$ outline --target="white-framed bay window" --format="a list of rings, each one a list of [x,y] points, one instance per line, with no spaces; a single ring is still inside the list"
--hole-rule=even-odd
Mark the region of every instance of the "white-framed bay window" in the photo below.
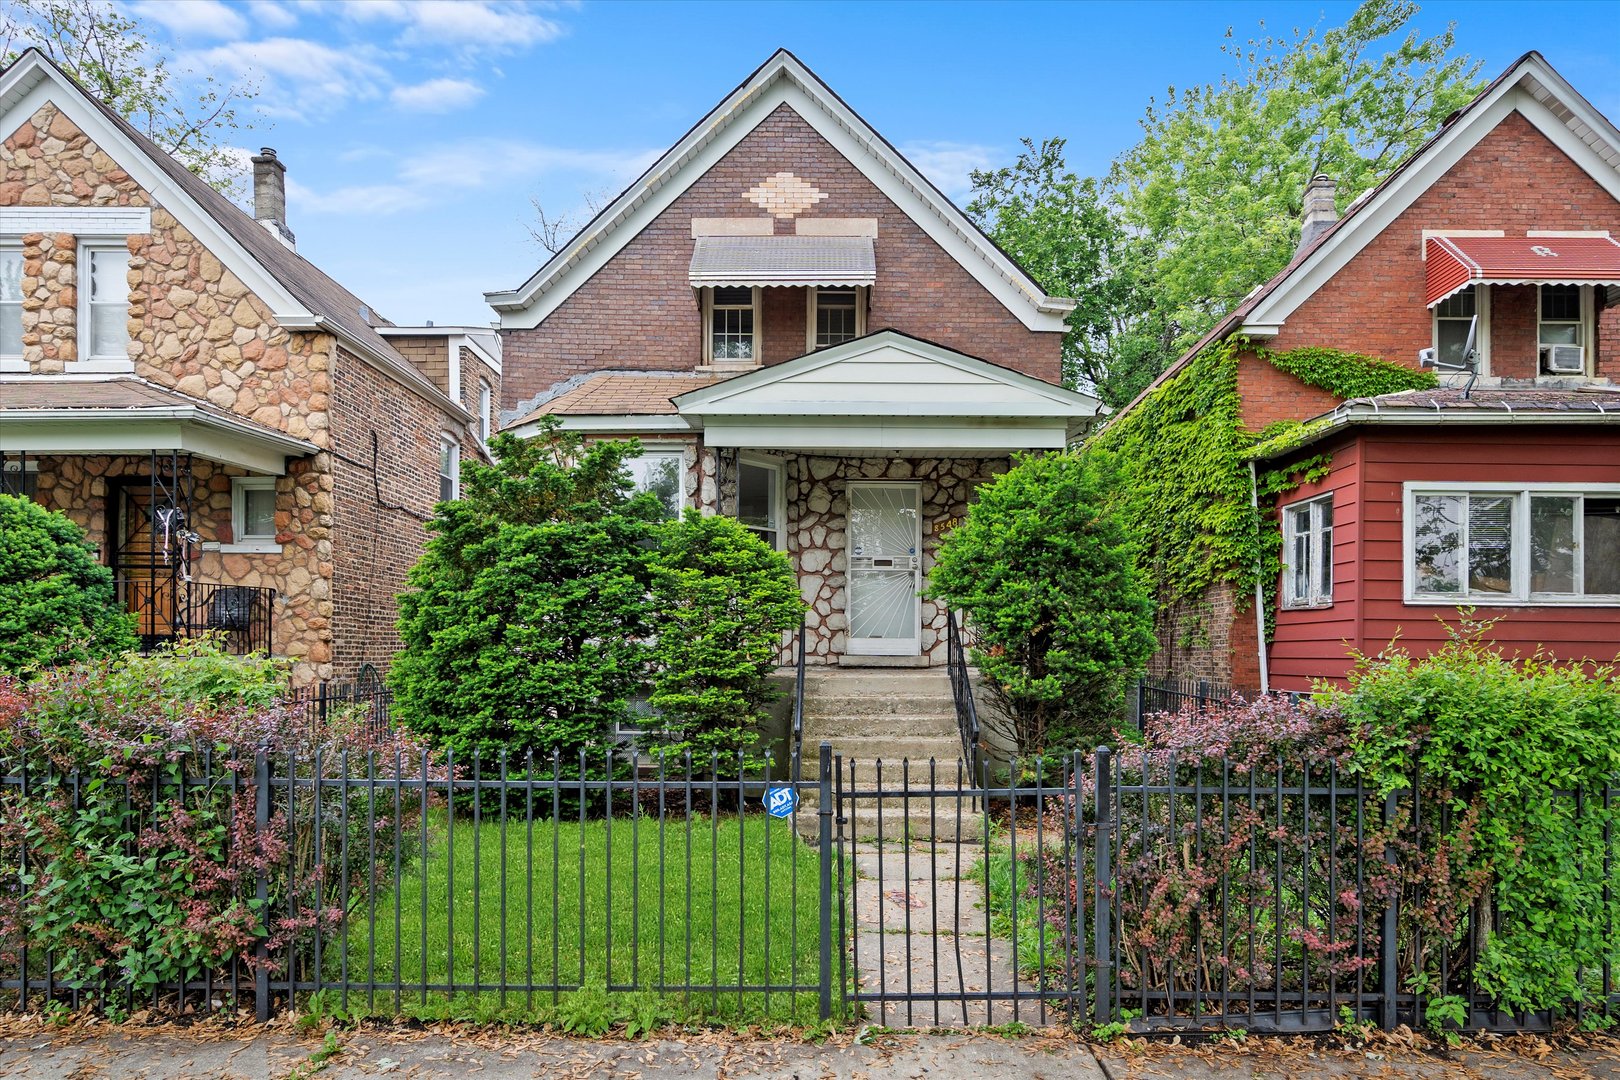
[[[821,288],[807,288],[806,352],[839,344],[863,335],[865,331],[866,317],[865,290],[859,287]]]
[[[1620,485],[1484,483],[1461,485],[1407,483],[1404,498],[1404,573],[1406,601],[1410,603],[1517,605],[1620,605]]]
[[[785,551],[787,544],[785,513],[785,469],[782,461],[767,456],[739,455],[737,483],[737,518],[746,527],[776,550]]]
[[[0,371],[26,371],[22,345],[22,276],[23,259],[21,245],[14,241],[0,242]]]
[[[222,545],[220,550],[230,552],[280,552],[282,547],[276,540],[277,532],[275,522],[276,500],[276,480],[272,477],[236,477],[231,480],[232,538],[230,543]]]
[[[761,356],[759,334],[761,319],[761,289],[746,287],[710,287],[703,289],[704,359],[706,363],[732,367],[745,367],[759,364]]]
[[[670,518],[680,516],[686,504],[684,453],[680,448],[645,448],[643,453],[624,462],[623,469],[632,482],[634,493],[650,493],[656,496]]]
[[[80,244],[78,255],[78,369],[83,370],[116,371],[130,369],[128,318],[129,298],[129,252],[124,242],[86,241]]]
[[[1285,506],[1281,512],[1284,537],[1283,562],[1283,606],[1289,608],[1329,607],[1333,602],[1333,498],[1330,494]]]

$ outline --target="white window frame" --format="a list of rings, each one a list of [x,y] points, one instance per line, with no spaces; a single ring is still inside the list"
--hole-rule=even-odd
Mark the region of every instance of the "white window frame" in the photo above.
[[[126,242],[103,239],[80,239],[77,255],[77,359],[65,366],[68,371],[91,373],[126,373],[134,370],[133,360],[129,356],[130,337],[127,328],[127,310],[129,302],[126,298],[126,326],[123,339],[124,351],[121,357],[113,355],[101,356],[89,354],[93,340],[91,328],[91,259],[94,252],[118,252],[127,262],[131,258]]]
[[[758,367],[762,365],[762,288],[755,287],[750,289],[752,315],[752,357],[747,361],[732,358],[718,360],[720,365],[730,368]],[[711,366],[716,364],[713,347],[713,318],[715,310],[715,287],[706,286],[702,290],[702,330],[704,363]]]
[[[1321,507],[1332,510],[1334,499],[1331,493],[1288,504],[1281,508],[1284,541],[1283,554],[1283,608],[1288,609],[1311,609],[1332,607],[1334,590],[1332,524],[1327,525],[1327,537],[1324,545]],[[1301,597],[1294,593],[1295,568],[1292,562],[1296,538],[1295,517],[1302,512],[1308,516],[1307,532],[1309,536],[1309,595]],[[1326,567],[1328,575],[1326,594],[1317,592],[1320,583],[1317,571],[1318,567]]]
[[[1558,607],[1620,607],[1620,594],[1533,593],[1529,589],[1531,577],[1531,498],[1539,496],[1573,496],[1620,497],[1620,484],[1473,482],[1460,484],[1437,482],[1408,482],[1403,486],[1402,527],[1403,596],[1405,604],[1417,606]],[[1415,586],[1415,502],[1418,495],[1483,496],[1515,496],[1512,524],[1511,591],[1505,594],[1475,594],[1464,591],[1449,595],[1417,593]],[[1466,585],[1466,567],[1462,578]]]
[[[437,475],[438,485],[435,502],[452,501],[460,497],[460,441],[449,434],[441,435]],[[446,462],[444,452],[447,448],[450,452],[448,466],[449,470],[450,492],[448,499],[443,498]]]
[[[807,297],[806,324],[806,353],[817,351],[817,332],[818,312],[820,295],[824,290],[819,287],[810,287],[806,289]],[[866,334],[867,287],[863,286],[854,286],[856,323],[855,336],[860,337]]]
[[[1573,322],[1577,328],[1578,344],[1583,350],[1583,375],[1588,376],[1592,374],[1594,362],[1595,289],[1590,285],[1578,285],[1580,301],[1579,319]],[[1568,326],[1572,320],[1558,320],[1544,321],[1542,315],[1542,291],[1545,285],[1537,285],[1535,299],[1537,310],[1537,346],[1536,359],[1538,376],[1555,374],[1543,368],[1542,350],[1551,346],[1542,339],[1542,325]]]
[[[678,464],[681,484],[679,504],[677,508],[677,515],[682,514],[691,505],[687,490],[687,474],[686,445],[678,443],[643,442],[640,454],[624,460],[627,467],[631,462],[649,458],[659,458],[674,457]]]
[[[772,475],[771,497],[775,504],[777,522],[775,550],[787,551],[787,536],[788,530],[785,473],[785,463],[782,459],[764,455],[738,453],[738,480],[740,488],[740,469],[743,464],[770,470]],[[740,504],[740,490],[737,495]]]
[[[479,429],[481,442],[487,446],[492,434],[492,388],[488,382],[481,379],[479,383]]]
[[[1490,372],[1490,307],[1491,287],[1485,284],[1474,284],[1476,335],[1475,347],[1478,354],[1478,374],[1487,376]],[[1443,320],[1439,313],[1441,305],[1437,304],[1431,309],[1431,345],[1437,358],[1440,354],[1440,324]],[[1463,321],[1456,319],[1448,318],[1443,321]]]
[[[29,371],[23,352],[11,355],[0,354],[0,373],[17,373]],[[0,241],[0,252],[10,253],[15,252],[20,261],[22,257],[22,246],[19,239],[8,238]],[[21,323],[22,303],[19,299],[18,308],[18,318]]]
[[[276,481],[275,477],[233,477],[231,481],[231,519],[232,539],[230,543],[220,545],[219,550],[225,553],[282,553],[283,545],[275,541],[274,534],[251,536],[246,533],[247,509],[247,492],[257,490],[276,490]]]

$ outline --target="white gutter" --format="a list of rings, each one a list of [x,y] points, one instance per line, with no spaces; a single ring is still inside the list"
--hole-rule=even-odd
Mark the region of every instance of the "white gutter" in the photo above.
[[[258,426],[235,422],[189,405],[143,407],[6,409],[0,416],[11,421],[46,421],[51,422],[175,420],[224,431],[261,442],[301,457],[315,453],[321,449],[311,442]]]
[[[1263,456],[1258,460],[1271,460],[1310,445],[1330,434],[1352,424],[1397,426],[1448,423],[1468,425],[1581,424],[1620,424],[1620,394],[1616,394],[1609,408],[1599,405],[1595,411],[1555,411],[1522,405],[1516,412],[1508,402],[1503,402],[1504,409],[1450,409],[1438,406],[1421,408],[1404,405],[1394,409],[1371,406],[1341,407],[1321,417],[1304,422],[1308,424],[1326,419],[1327,423],[1308,440],[1293,444]],[[1487,402],[1492,400],[1476,391],[1476,397]]]
[[[1269,693],[1269,661],[1265,633],[1265,619],[1266,611],[1264,603],[1263,574],[1264,566],[1262,557],[1257,554],[1257,573],[1254,590],[1254,601],[1257,630],[1257,649],[1261,694]],[[1255,463],[1251,460],[1249,464],[1251,505],[1258,517],[1259,509],[1257,489],[1257,471]]]

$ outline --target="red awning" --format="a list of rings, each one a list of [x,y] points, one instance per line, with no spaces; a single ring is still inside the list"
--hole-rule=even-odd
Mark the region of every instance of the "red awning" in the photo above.
[[[1431,307],[1473,284],[1587,284],[1620,285],[1620,244],[1608,236],[1543,237],[1430,236],[1425,245],[1427,306]]]

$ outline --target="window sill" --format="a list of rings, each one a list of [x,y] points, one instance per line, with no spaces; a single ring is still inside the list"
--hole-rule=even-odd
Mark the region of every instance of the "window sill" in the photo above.
[[[1402,602],[1409,606],[1452,607],[1534,608],[1539,607],[1620,607],[1620,595],[1602,596],[1533,597],[1529,598],[1492,598],[1477,596],[1465,596],[1445,598],[1423,597],[1405,597]]]
[[[213,550],[225,554],[283,554],[284,546],[273,541],[251,541],[239,543],[203,545],[204,550]]]
[[[1313,602],[1300,602],[1286,603],[1281,606],[1281,610],[1288,611],[1303,611],[1331,609],[1334,605],[1332,601],[1317,601]]]
[[[129,374],[134,372],[133,361],[126,359],[90,359],[69,361],[64,364],[64,374]]]
[[[0,373],[7,374],[21,373],[26,374],[30,372],[30,368],[26,360],[20,357],[0,357]]]

